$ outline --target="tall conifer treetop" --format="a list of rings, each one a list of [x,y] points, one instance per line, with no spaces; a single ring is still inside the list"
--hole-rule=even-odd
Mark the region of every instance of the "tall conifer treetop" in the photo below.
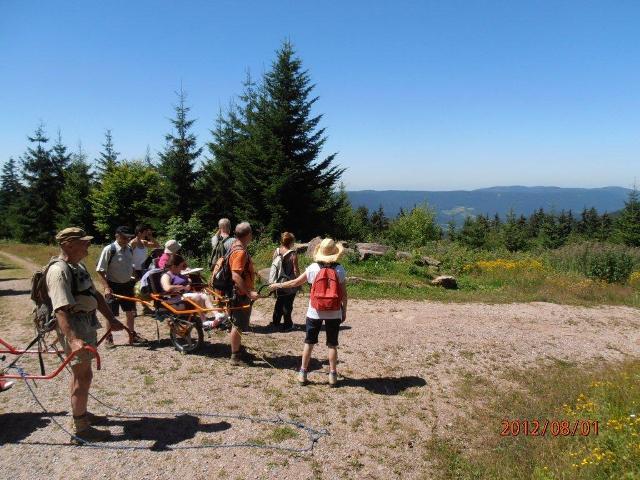
[[[166,145],[165,150],[159,154],[159,170],[168,183],[168,190],[165,195],[171,216],[177,215],[184,219],[188,219],[191,215],[194,205],[194,196],[191,192],[197,176],[194,171],[195,162],[202,152],[202,148],[197,146],[197,138],[190,130],[196,120],[187,119],[190,108],[185,105],[186,94],[181,88],[180,92],[176,92],[179,100],[175,108],[175,118],[170,120],[175,130],[165,135]]]

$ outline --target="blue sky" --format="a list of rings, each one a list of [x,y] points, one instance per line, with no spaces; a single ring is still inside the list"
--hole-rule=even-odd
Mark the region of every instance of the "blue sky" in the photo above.
[[[348,169],[343,178],[348,189],[380,189],[443,190],[479,188],[497,185],[630,186],[640,174],[640,2],[634,1],[327,1],[65,1],[32,2],[0,0],[0,161],[23,154],[27,137],[42,120],[51,137],[60,127],[64,142],[75,149],[79,140],[92,159],[98,154],[106,128],[112,129],[116,148],[126,158],[143,158],[148,144],[153,154],[162,148],[180,83],[187,92],[199,142],[209,141],[215,115],[239,92],[247,68],[257,77],[269,67],[276,50],[285,38],[290,38],[317,86],[317,113],[322,113],[329,138],[325,153],[338,152],[337,162]]]

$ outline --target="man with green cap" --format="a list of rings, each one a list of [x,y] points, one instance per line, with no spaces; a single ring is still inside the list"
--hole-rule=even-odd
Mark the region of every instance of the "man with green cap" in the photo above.
[[[78,352],[71,362],[72,375],[71,390],[71,402],[73,417],[74,436],[84,441],[101,441],[110,437],[110,431],[97,429],[92,426],[108,421],[106,417],[95,415],[87,411],[88,395],[93,375],[91,362],[93,354],[81,349],[86,345],[97,346],[97,331],[100,326],[96,314],[96,309],[107,319],[112,330],[120,330],[125,327],[113,315],[103,296],[96,290],[86,267],[80,261],[88,255],[88,249],[92,236],[87,236],[83,230],[77,227],[70,227],[61,231],[55,236],[60,246],[60,254],[50,262],[46,272],[47,291],[57,320],[56,328],[59,340],[67,356],[72,352]]]

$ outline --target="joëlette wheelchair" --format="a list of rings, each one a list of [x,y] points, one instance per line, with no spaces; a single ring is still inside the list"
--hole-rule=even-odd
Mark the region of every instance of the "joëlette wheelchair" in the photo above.
[[[227,296],[223,296],[203,282],[199,275],[190,275],[193,292],[202,292],[210,296],[215,306],[214,308],[203,308],[192,300],[179,293],[168,293],[163,290],[160,280],[165,270],[159,270],[149,275],[148,282],[150,289],[147,299],[142,296],[130,297],[114,294],[115,298],[141,303],[151,310],[150,316],[157,321],[157,339],[160,340],[159,323],[164,322],[168,325],[171,342],[178,351],[185,354],[195,351],[204,344],[204,330],[200,314],[205,314],[213,312],[222,312],[229,318],[232,311],[249,306],[236,307],[232,306],[232,300]]]

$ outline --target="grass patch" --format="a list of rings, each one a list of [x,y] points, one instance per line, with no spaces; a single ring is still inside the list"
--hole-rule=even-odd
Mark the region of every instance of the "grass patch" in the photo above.
[[[640,288],[634,286],[635,279],[640,277],[640,272],[626,284],[615,284],[591,279],[560,262],[554,261],[553,253],[520,253],[476,251],[441,242],[435,244],[416,253],[435,257],[443,262],[442,273],[453,273],[458,281],[459,290],[447,290],[429,285],[431,278],[439,273],[428,268],[416,265],[413,259],[396,260],[393,251],[383,257],[373,257],[361,262],[356,255],[346,255],[342,261],[349,277],[349,297],[362,299],[390,299],[423,300],[450,302],[470,302],[503,303],[540,301],[587,306],[603,304],[622,305],[640,307]],[[31,261],[38,265],[45,265],[50,258],[58,253],[57,246],[35,244],[31,245],[2,241],[0,246],[3,250]],[[257,269],[270,267],[274,245],[267,242],[252,244],[253,258]],[[95,266],[103,246],[91,245],[89,255],[84,261],[95,282]],[[304,254],[299,256],[300,268],[304,269],[312,261]]]
[[[429,442],[424,460],[437,461],[441,478],[454,479],[492,478],[499,479],[581,479],[640,478],[640,359],[622,363],[588,368],[574,365],[568,362],[558,362],[532,370],[510,372],[506,377],[492,382],[479,382],[468,376],[463,376],[458,394],[466,401],[471,413],[456,426],[456,439],[437,436]],[[515,436],[511,434],[516,430],[509,430],[507,436],[501,436],[504,420],[519,420],[520,432]],[[541,422],[536,436],[523,434],[525,419],[530,421],[528,430],[533,433],[533,419]],[[545,435],[541,434],[545,420],[549,420]],[[597,420],[599,433],[594,433]]]
[[[271,432],[268,439],[276,443],[280,443],[290,439],[298,438],[299,434],[297,430],[290,426],[286,425],[285,426],[277,427]]]

